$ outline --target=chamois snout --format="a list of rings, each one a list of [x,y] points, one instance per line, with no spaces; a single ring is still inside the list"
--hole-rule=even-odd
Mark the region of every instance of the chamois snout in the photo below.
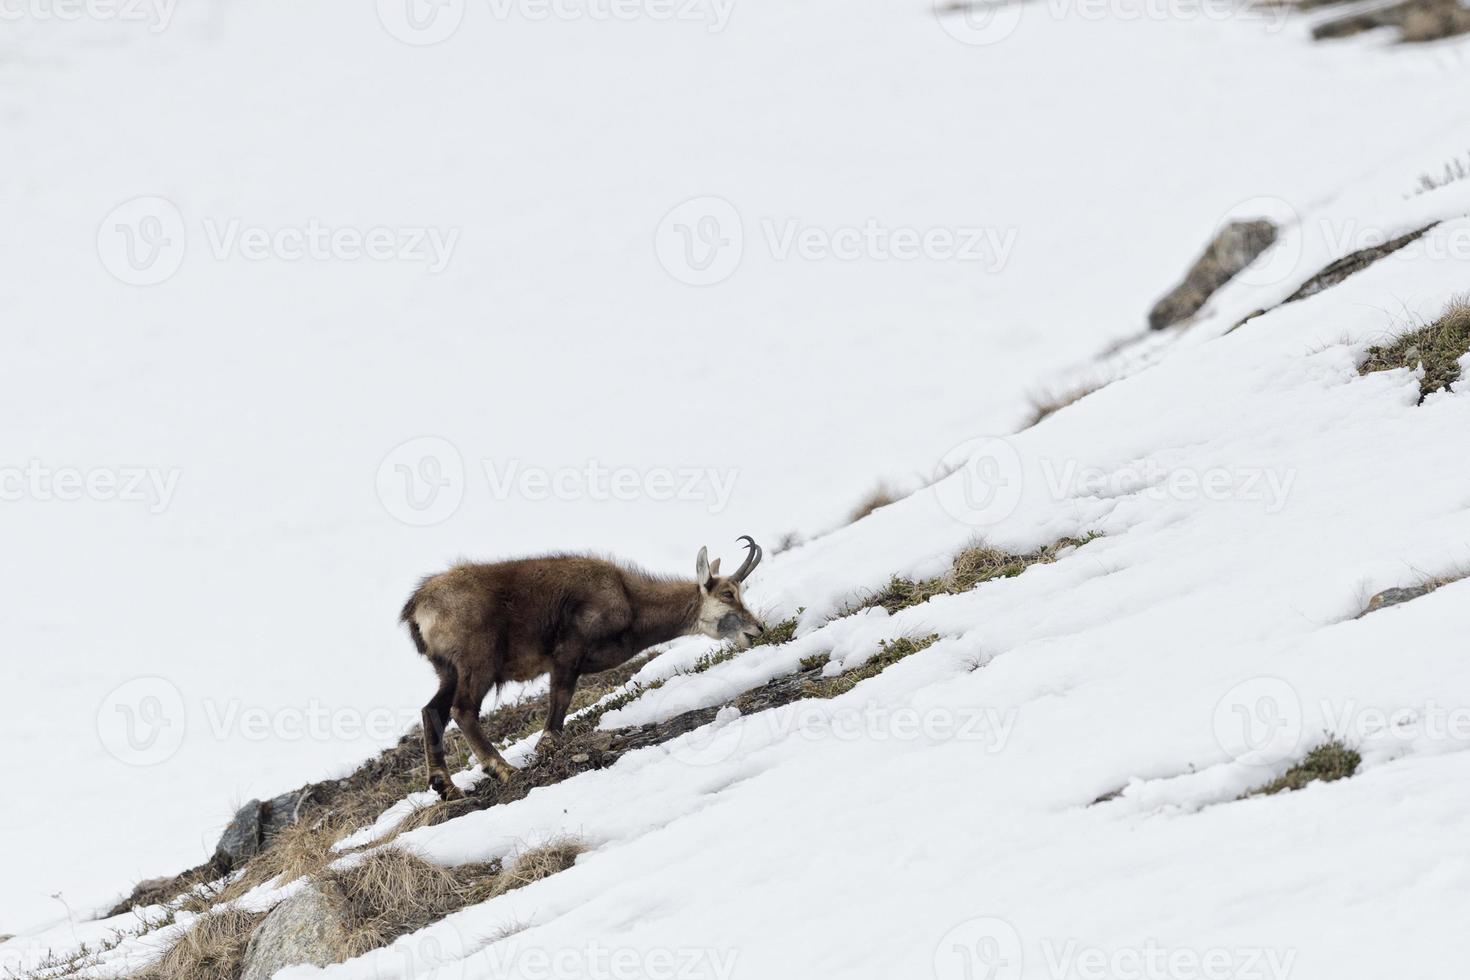
[[[756,616],[743,604],[742,583],[760,561],[762,556],[761,548],[748,536],[740,540],[748,542],[746,558],[738,570],[727,578],[719,575],[720,559],[709,562],[706,548],[701,548],[696,560],[696,579],[699,583],[701,600],[699,615],[698,631],[710,637],[733,642],[738,649],[747,649],[763,627]]]

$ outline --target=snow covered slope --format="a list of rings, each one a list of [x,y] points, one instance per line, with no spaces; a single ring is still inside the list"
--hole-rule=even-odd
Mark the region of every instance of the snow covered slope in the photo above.
[[[454,557],[591,545],[681,571],[699,543],[829,526],[872,479],[965,463],[945,481],[764,564],[750,597],[772,620],[802,611],[798,638],[677,678],[707,647],[677,643],[644,670],[672,680],[601,720],[628,726],[719,703],[820,653],[851,667],[897,636],[942,638],[835,700],[738,717],[508,804],[397,838],[436,862],[486,861],[566,833],[593,845],[572,870],[469,909],[333,976],[525,974],[538,950],[631,951],[646,976],[659,950],[697,959],[704,976],[835,976],[1084,976],[1097,956],[1228,961],[1232,976],[1454,976],[1467,867],[1453,855],[1465,788],[1464,582],[1357,621],[1375,591],[1470,570],[1464,392],[1419,397],[1409,372],[1356,375],[1365,348],[1465,290],[1470,184],[1403,196],[1464,145],[1462,49],[1315,48],[1264,19],[1028,17],[997,44],[963,44],[922,6],[819,3],[734,9],[727,26],[475,19],[431,48],[400,44],[372,14],[281,5],[180,7],[166,30],[40,21],[7,43],[4,196],[15,234],[2,241],[9,465],[149,470],[178,484],[134,503],[33,492],[5,504],[7,624],[16,678],[0,696],[14,792],[0,806],[7,874],[0,929],[51,917],[51,891],[80,907],[106,902],[130,881],[201,860],[235,802],[322,776],[393,740],[427,695],[428,679],[390,620],[414,577]],[[1030,392],[1141,326],[1143,314],[1225,215],[1265,213],[1285,227],[1279,243],[1186,329],[1132,343],[1082,374],[1121,379],[1014,437]],[[935,575],[975,539],[1017,551],[1088,533],[1103,535],[1052,564],[906,610],[826,619],[894,574]],[[459,232],[446,265],[210,252],[230,226],[304,228]],[[98,241],[117,204],[155,194],[176,205],[189,247],[175,275],[152,287],[116,281]],[[885,229],[980,229],[997,262],[781,255],[783,228],[816,228],[818,245],[872,219]],[[507,465],[583,473],[590,459],[631,470],[714,470],[694,500],[494,492]],[[711,195],[736,206],[744,256],[728,280],[693,289],[661,222],[684,201]],[[466,467],[458,510],[428,527],[395,494],[398,444],[425,435],[447,440]],[[1360,748],[1356,777],[1281,797],[1234,801],[1296,760],[1328,731]],[[1283,299],[1330,259],[1435,221],[1426,237],[1326,291],[1230,327]],[[116,724],[163,691],[166,756],[118,743]],[[0,945],[20,958],[117,926],[67,924]],[[1242,718],[1282,738],[1244,753]],[[157,940],[125,948],[109,969],[135,964]],[[324,731],[280,726],[325,711]]]

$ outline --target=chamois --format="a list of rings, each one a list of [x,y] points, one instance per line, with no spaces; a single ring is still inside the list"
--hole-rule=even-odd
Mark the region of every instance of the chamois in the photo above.
[[[743,603],[741,585],[762,559],[762,550],[750,536],[742,536],[748,551],[741,566],[729,577],[719,577],[719,558],[711,563],[703,546],[697,554],[695,581],[663,578],[601,558],[577,555],[546,556],[486,564],[464,563],[422,580],[399,614],[420,654],[428,658],[439,678],[439,690],[422,710],[424,747],[430,787],[445,799],[461,795],[448,776],[443,750],[443,730],[452,716],[484,769],[506,782],[514,771],[484,735],[478,715],[486,693],[508,681],[525,681],[550,672],[551,684],[545,732],[560,734],[578,677],[620,665],[649,647],[683,635],[701,634],[747,647],[762,625]]]

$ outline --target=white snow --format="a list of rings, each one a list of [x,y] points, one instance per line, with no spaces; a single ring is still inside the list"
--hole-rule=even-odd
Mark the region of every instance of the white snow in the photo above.
[[[1033,5],[998,44],[959,44],[923,3],[699,8],[707,22],[534,21],[471,2],[459,33],[430,48],[396,43],[373,12],[274,3],[172,7],[168,27],[26,14],[0,46],[0,184],[12,234],[0,236],[5,539],[11,676],[0,692],[9,786],[1,803],[3,968],[105,938],[137,917],[84,921],[135,881],[203,861],[236,804],[349,769],[413,725],[433,683],[393,619],[415,578],[454,559],[566,548],[603,550],[682,572],[701,543],[733,556],[735,535],[830,529],[877,480],[920,487],[946,458],[960,470],[859,522],[767,559],[746,595],[771,620],[801,613],[798,639],[685,674],[711,643],[676,641],[635,679],[667,683],[601,719],[604,727],[641,724],[726,701],[822,652],[849,669],[898,636],[943,638],[842,696],[749,715],[725,709],[712,725],[512,803],[400,836],[396,843],[444,864],[495,859],[567,834],[591,845],[572,870],[466,910],[362,959],[290,978],[615,975],[774,977],[1454,977],[1470,949],[1459,923],[1470,871],[1457,854],[1470,786],[1470,667],[1463,656],[1467,582],[1357,620],[1376,591],[1470,571],[1469,410],[1463,383],[1420,404],[1414,372],[1355,373],[1366,346],[1437,312],[1467,285],[1470,181],[1405,197],[1464,147],[1464,46],[1310,45],[1300,19],[1156,17],[1128,0],[1103,19],[1060,4]],[[1265,213],[1285,223],[1281,240],[1185,329],[1139,339],[1145,313],[1225,218]],[[975,540],[1021,551],[1094,531],[1101,535],[1053,564],[900,612],[828,618],[894,574],[933,575]],[[428,262],[211,255],[232,220],[247,228],[421,229],[440,251]],[[150,194],[177,205],[189,244],[177,274],[152,287],[112,279],[97,238],[116,205]],[[672,208],[706,194],[732,203],[743,231],[743,260],[727,281],[693,288],[662,268],[655,234]],[[777,257],[793,227],[827,237],[872,219],[891,230],[984,228],[985,262]],[[427,527],[395,492],[400,443],[444,439],[464,466],[455,513]],[[1331,733],[1363,752],[1358,776],[1286,795],[1238,801]],[[1263,314],[1331,259],[1437,221],[1426,237],[1322,293]],[[136,501],[17,485],[31,463],[140,477]],[[1122,379],[1020,433],[1032,393],[1113,376]],[[96,971],[112,975],[153,955],[189,918],[120,945]],[[588,464],[634,474],[638,499],[594,499]],[[563,480],[550,494],[493,491],[513,471]],[[659,499],[655,469],[695,483],[693,499]],[[425,795],[415,793],[352,841],[376,840]]]

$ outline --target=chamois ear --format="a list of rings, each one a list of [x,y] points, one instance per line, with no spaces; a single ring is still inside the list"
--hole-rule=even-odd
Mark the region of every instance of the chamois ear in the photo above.
[[[710,563],[709,570],[710,577],[719,576],[721,559],[717,558]]]
[[[696,579],[702,592],[707,591],[708,583],[711,579],[710,566],[707,553],[707,547],[701,547],[696,558]]]

